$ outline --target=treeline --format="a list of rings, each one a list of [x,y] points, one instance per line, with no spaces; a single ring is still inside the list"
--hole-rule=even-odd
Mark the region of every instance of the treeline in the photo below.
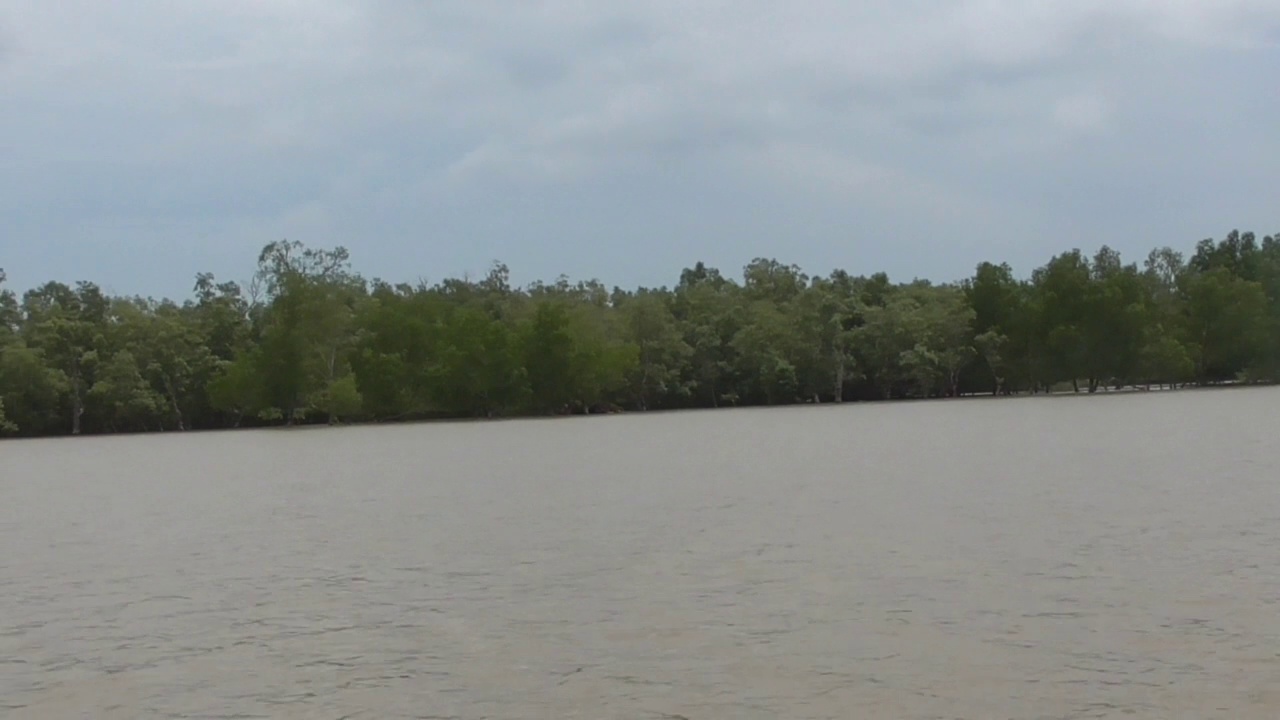
[[[352,271],[345,249],[320,250],[285,241],[264,248],[254,279],[242,286],[201,273],[187,302],[106,296],[94,283],[48,283],[18,296],[0,286],[0,432],[26,436],[440,417],[535,415],[607,411],[1039,392],[1065,387],[1083,391],[1132,385],[1275,381],[1280,378],[1280,238],[1233,232],[1221,241],[1203,240],[1189,258],[1167,247],[1153,251],[1139,268],[1104,246],[1091,258],[1073,249],[1020,280],[1008,265],[985,263],[960,284],[892,283],[883,273],[858,277],[839,270],[818,278],[773,260],[755,259],[736,280],[700,263],[682,272],[674,288],[611,290],[596,281],[511,287],[506,266],[495,265],[485,277],[414,285],[367,281]]]

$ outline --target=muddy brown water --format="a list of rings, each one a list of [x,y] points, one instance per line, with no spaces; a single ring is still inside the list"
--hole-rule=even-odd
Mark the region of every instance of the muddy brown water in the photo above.
[[[1280,718],[1280,392],[1275,389],[693,412],[577,419],[0,442],[0,718],[352,718],[773,720],[779,719]]]

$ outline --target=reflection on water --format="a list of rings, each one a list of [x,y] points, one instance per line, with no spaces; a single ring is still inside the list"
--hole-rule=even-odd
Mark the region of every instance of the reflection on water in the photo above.
[[[0,443],[0,711],[5,718],[582,718],[728,720],[795,718],[1280,718],[1280,450],[1275,423],[1280,391],[1236,390],[1108,397],[996,400],[711,412],[536,421]]]

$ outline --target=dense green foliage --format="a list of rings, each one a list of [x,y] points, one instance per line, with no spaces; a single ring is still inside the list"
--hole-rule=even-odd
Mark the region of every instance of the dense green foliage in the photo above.
[[[244,287],[201,274],[186,303],[104,295],[94,283],[47,283],[18,297],[0,284],[0,433],[28,435],[207,428],[276,424],[772,404],[1044,391],[1065,385],[1083,390],[1136,385],[1280,380],[1280,238],[1233,232],[1221,241],[1203,240],[1189,259],[1166,247],[1152,252],[1140,268],[1104,246],[1092,259],[1075,250],[1057,256],[1023,280],[1004,264],[982,263],[972,278],[956,285],[893,284],[882,274],[859,278],[841,271],[809,278],[796,267],[758,258],[737,282],[700,263],[683,271],[674,289],[609,290],[595,281],[513,288],[502,264],[477,281],[453,279],[428,287],[365,280],[351,270],[346,250],[319,251],[284,241],[264,248],[253,281]]]

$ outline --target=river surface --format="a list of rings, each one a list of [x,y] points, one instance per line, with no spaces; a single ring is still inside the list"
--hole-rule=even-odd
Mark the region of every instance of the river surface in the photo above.
[[[0,718],[147,718],[839,720],[1146,718],[1280,718],[1280,390],[1229,390],[1101,396],[874,404],[547,420],[0,442]]]

